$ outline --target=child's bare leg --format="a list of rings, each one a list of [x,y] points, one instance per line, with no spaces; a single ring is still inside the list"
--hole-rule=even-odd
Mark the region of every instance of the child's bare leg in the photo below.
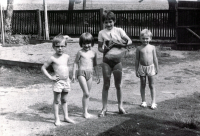
[[[103,79],[104,83],[103,82],[102,97],[102,103],[103,107],[100,113],[99,112],[99,116],[104,116],[106,111],[107,111],[107,104],[108,96],[108,92],[110,85],[111,71],[111,69],[108,64],[104,63],[103,62],[102,71],[103,75]]]
[[[79,75],[78,80],[83,92],[82,102],[83,110],[83,117],[87,118],[91,118],[95,116],[90,114],[88,112],[88,106],[90,94],[90,91],[92,82],[92,78],[90,78],[87,82],[84,76],[80,76]]]
[[[68,113],[68,109],[67,100],[67,96],[68,92],[62,92],[61,95],[61,101],[62,107],[64,114],[64,121],[67,122],[71,123],[75,123],[75,121],[69,118]]]
[[[60,122],[59,113],[59,103],[61,95],[61,93],[56,92],[52,92],[54,93],[54,98],[53,105],[54,109],[55,123],[53,123],[57,126],[61,124]]]
[[[142,101],[142,102],[146,102],[145,94],[146,80],[146,76],[140,76],[140,83],[141,81],[140,86],[140,90]]]
[[[117,93],[118,105],[119,112],[122,114],[126,114],[126,112],[123,107],[123,100],[121,87],[122,73],[120,70],[117,70],[113,71],[113,72],[115,83],[115,85]]]
[[[156,104],[156,97],[155,99],[156,95],[154,84],[154,76],[149,76],[148,78],[150,91],[151,93],[152,104]]]

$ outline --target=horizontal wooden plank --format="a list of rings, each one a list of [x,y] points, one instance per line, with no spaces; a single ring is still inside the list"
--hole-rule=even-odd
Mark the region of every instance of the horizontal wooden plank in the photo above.
[[[177,28],[200,28],[200,25],[192,25],[190,26],[177,26]]]
[[[200,43],[177,43],[177,45],[199,45],[200,47]]]
[[[191,8],[185,7],[178,7],[177,10],[200,10],[200,8],[193,8],[189,7]]]

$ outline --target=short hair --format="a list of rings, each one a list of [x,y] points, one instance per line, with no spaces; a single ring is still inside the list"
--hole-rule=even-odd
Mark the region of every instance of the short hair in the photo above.
[[[55,36],[52,41],[52,47],[56,47],[54,46],[57,45],[57,44],[63,42],[61,41],[65,40],[65,46],[67,46],[67,42],[63,35],[59,34],[60,35]]]
[[[79,40],[79,44],[81,48],[82,46],[82,44],[89,43],[91,43],[92,48],[94,45],[94,39],[92,35],[88,32],[85,32],[87,33],[83,33],[80,37]]]
[[[151,31],[147,29],[143,29],[140,34],[140,37],[145,35],[145,34],[150,36],[152,39],[152,35],[153,36]]]
[[[115,22],[116,21],[116,17],[114,13],[108,10],[106,10],[103,12],[102,19],[103,23],[105,20],[113,20]]]

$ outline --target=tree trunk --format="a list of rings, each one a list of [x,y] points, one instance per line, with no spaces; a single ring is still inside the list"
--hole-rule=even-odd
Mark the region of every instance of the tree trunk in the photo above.
[[[7,0],[7,10],[5,20],[5,31],[7,35],[11,35],[12,33],[12,29],[11,25],[13,10],[13,4],[14,0]]]
[[[83,0],[83,10],[87,9],[86,8],[86,0]]]
[[[75,0],[69,0],[69,3],[68,10],[73,10],[74,8],[74,4]]]

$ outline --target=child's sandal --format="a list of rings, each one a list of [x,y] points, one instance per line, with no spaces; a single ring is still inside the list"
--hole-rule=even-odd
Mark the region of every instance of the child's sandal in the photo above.
[[[146,102],[142,102],[140,106],[145,108],[146,106],[147,108],[147,103]]]
[[[151,106],[151,110],[152,108],[153,110],[157,108],[157,104],[155,103],[154,102]]]

